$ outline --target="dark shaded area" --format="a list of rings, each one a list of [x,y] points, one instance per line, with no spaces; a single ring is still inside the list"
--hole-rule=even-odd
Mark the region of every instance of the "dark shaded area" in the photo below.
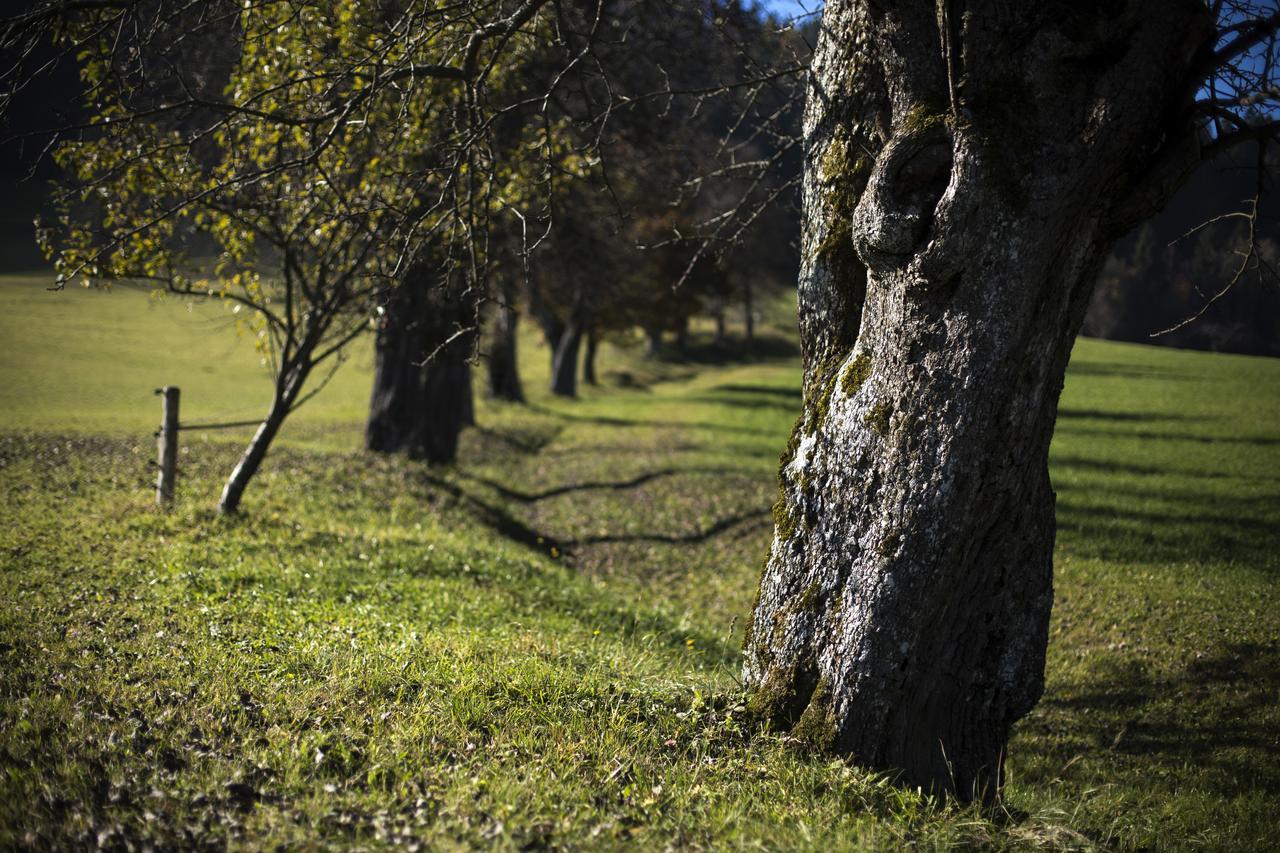
[[[541,451],[551,443],[561,431],[562,427],[556,427],[550,430],[539,432],[531,430],[520,430],[509,428],[498,428],[475,425],[472,431],[482,439],[484,445],[480,457],[487,458],[493,453],[505,451],[532,455]]]
[[[1249,481],[1263,480],[1274,481],[1274,477],[1261,474],[1251,476],[1214,470],[1204,471],[1196,471],[1167,467],[1159,467],[1134,463],[1092,459],[1076,456],[1051,455],[1050,464],[1051,471],[1058,468],[1099,473],[1124,473],[1143,476],[1162,477],[1166,476],[1203,478],[1210,479],[1235,479]]]
[[[711,389],[711,393],[689,398],[700,402],[746,409],[775,409],[798,415],[800,411],[799,391],[794,397],[789,393],[774,394],[768,393],[769,389],[762,389],[754,391],[743,390],[744,386],[737,386],[737,390],[726,391],[724,385]]]
[[[1193,422],[1210,420],[1210,418],[1178,414],[1135,412],[1118,412],[1095,409],[1082,409],[1060,408],[1057,415],[1058,421],[1082,419],[1102,420],[1122,422],[1171,421]]]
[[[793,413],[798,415],[800,410],[798,404],[768,399],[745,399],[729,397],[719,397],[708,395],[701,395],[690,399],[707,403],[745,409],[775,409]]]
[[[1205,502],[1216,509],[1212,513],[1142,510],[1127,507],[1124,500],[1102,505],[1086,505],[1074,499],[1070,490],[1063,490],[1057,508],[1059,539],[1075,554],[1140,565],[1154,564],[1216,566],[1232,562],[1250,565],[1259,570],[1273,573],[1280,569],[1275,548],[1275,527],[1270,523],[1243,515],[1257,510],[1249,505],[1261,501],[1274,503],[1278,497],[1233,500],[1216,497]]]
[[[765,508],[736,513],[721,519],[709,526],[694,533],[682,534],[645,533],[627,534],[610,534],[586,537],[566,542],[570,546],[579,546],[633,542],[645,542],[675,544],[695,544],[705,541],[752,520],[763,519],[769,516],[769,510]]]
[[[422,481],[461,504],[475,519],[509,541],[553,557],[571,561],[572,555],[566,552],[564,545],[549,535],[535,530],[514,516],[504,508],[485,501],[459,486],[425,469],[420,474]]]
[[[550,409],[529,403],[529,408],[538,413],[570,421],[590,423],[607,426],[626,427],[641,427],[645,426],[688,429],[702,429],[725,432],[774,437],[776,432],[766,429],[707,422],[679,421],[665,421],[641,418],[622,418],[594,415],[582,415]]]
[[[1155,441],[1179,441],[1212,444],[1250,445],[1259,447],[1280,445],[1280,437],[1260,436],[1205,436],[1186,433],[1160,432],[1148,430],[1132,430],[1086,427],[1068,423],[1057,426],[1059,432],[1084,435],[1139,439]]]
[[[615,481],[590,481],[567,484],[535,492],[529,492],[510,488],[492,479],[476,475],[461,473],[460,477],[480,483],[496,491],[505,499],[526,503],[533,503],[550,498],[585,491],[604,490],[623,491],[638,487],[657,479],[695,473],[731,474],[738,473],[736,469],[725,467],[714,468],[700,467],[664,468],[646,472],[628,479]]]
[[[1201,166],[1159,214],[1139,226],[1116,245],[1100,273],[1084,325],[1084,334],[1110,339],[1194,349],[1280,356],[1280,282],[1276,272],[1280,251],[1280,205],[1276,202],[1274,175],[1276,160],[1274,145],[1266,153],[1269,175],[1259,180],[1256,167],[1262,159],[1256,142],[1248,141],[1224,156]],[[1249,245],[1249,230],[1243,214],[1251,211],[1251,200],[1260,193],[1255,248],[1265,268],[1247,270],[1232,284]],[[1211,297],[1228,287],[1220,300]]]
[[[1200,377],[1182,372],[1159,367],[1096,361],[1071,360],[1068,370],[1068,379],[1073,376],[1089,376],[1137,379],[1180,380],[1185,381],[1196,380]]]
[[[802,399],[802,391],[798,388],[780,388],[771,386],[730,384],[715,385],[711,390],[715,392],[723,391],[733,393],[776,396],[798,401]]]
[[[750,340],[726,336],[722,341],[694,339],[687,340],[681,347],[661,348],[654,353],[654,357],[664,362],[715,366],[744,361],[764,361],[791,358],[799,355],[798,345],[790,339],[775,335],[755,333]]]
[[[1266,725],[1264,709],[1275,706],[1280,689],[1280,647],[1251,643],[1231,643],[1202,652],[1177,674],[1166,678],[1153,678],[1139,662],[1121,657],[1108,658],[1091,672],[1084,690],[1045,696],[1042,712],[1028,724],[1032,732],[1054,735],[1062,740],[1061,755],[1086,750],[1106,750],[1144,762],[1153,762],[1173,770],[1189,763],[1209,775],[1214,790],[1230,797],[1253,792],[1280,795],[1280,730]]]

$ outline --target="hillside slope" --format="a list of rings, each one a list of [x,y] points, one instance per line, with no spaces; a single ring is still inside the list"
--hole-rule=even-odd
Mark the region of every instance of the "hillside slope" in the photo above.
[[[1059,501],[1058,590],[1045,700],[1018,728],[1011,749],[1008,812],[997,820],[930,804],[842,762],[807,754],[749,720],[737,694],[738,649],[769,533],[777,456],[800,404],[794,356],[735,363],[704,347],[697,362],[652,365],[617,346],[604,353],[605,386],[570,402],[539,394],[547,354],[525,340],[531,406],[481,405],[457,468],[437,470],[357,452],[369,356],[358,350],[321,397],[297,415],[247,498],[249,517],[227,522],[210,511],[243,434],[185,435],[179,506],[168,515],[153,511],[148,483],[155,384],[180,382],[190,416],[243,416],[265,403],[243,389],[262,380],[250,347],[228,335],[220,308],[149,305],[141,293],[45,295],[32,280],[0,282],[0,491],[0,845],[446,845],[894,847],[910,843],[1262,849],[1280,830],[1272,805],[1280,788],[1280,362],[1081,341],[1073,358],[1051,461]]]

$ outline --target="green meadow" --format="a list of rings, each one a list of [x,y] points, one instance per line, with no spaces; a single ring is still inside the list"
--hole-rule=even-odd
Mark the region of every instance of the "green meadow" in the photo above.
[[[544,394],[548,356],[530,326],[521,341],[528,406],[488,402],[477,372],[477,419],[453,468],[433,468],[360,450],[372,355],[362,340],[322,392],[291,418],[235,520],[213,512],[218,492],[251,429],[183,433],[177,506],[165,513],[153,507],[155,387],[180,385],[184,422],[252,419],[268,406],[268,376],[225,305],[156,299],[136,290],[46,292],[43,277],[0,277],[0,848],[366,847],[894,849],[904,847],[1273,849],[1280,825],[1280,361],[1079,340],[1072,358],[1050,461],[1058,501],[1057,590],[1044,700],[1014,731],[1006,799],[995,813],[943,805],[835,758],[809,753],[748,717],[738,685],[740,645],[770,533],[777,460],[799,408],[799,363],[787,303],[775,305],[755,347],[715,348],[703,330],[685,360],[646,362],[638,340],[603,347],[600,385],[569,401]]]

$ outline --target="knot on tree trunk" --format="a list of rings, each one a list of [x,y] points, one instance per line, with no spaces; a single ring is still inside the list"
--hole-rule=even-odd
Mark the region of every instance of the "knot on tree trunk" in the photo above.
[[[952,135],[946,117],[918,108],[904,117],[901,129],[881,151],[853,214],[853,233],[855,249],[863,262],[872,272],[881,273],[906,265],[925,241],[933,224],[935,210],[950,181],[954,160]]]

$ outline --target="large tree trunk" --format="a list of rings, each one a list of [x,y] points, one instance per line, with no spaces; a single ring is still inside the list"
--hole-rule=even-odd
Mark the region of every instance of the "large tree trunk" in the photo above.
[[[1040,697],[1051,602],[1055,504],[1046,461],[1065,369],[1102,257],[1132,212],[1124,210],[1135,187],[1147,185],[1153,149],[1194,90],[1181,82],[1206,35],[1204,7],[1189,0],[1134,0],[1104,13],[1097,4],[889,3],[832,0],[826,5],[806,113],[805,226],[799,295],[804,367],[804,411],[781,463],[775,534],[745,648],[745,677],[754,707],[811,744],[899,774],[904,783],[966,799],[997,794],[1010,726]]]
[[[439,282],[426,269],[415,267],[392,293],[376,340],[374,381],[366,430],[366,448],[383,453],[405,452],[412,458],[447,464],[455,459],[459,435],[464,426],[474,421],[469,363],[476,325],[474,297],[462,281]]]
[[[525,402],[518,369],[517,350],[517,330],[519,315],[509,298],[504,298],[503,303],[498,306],[494,324],[494,331],[488,364],[488,375],[491,395],[495,398],[512,402]]]

